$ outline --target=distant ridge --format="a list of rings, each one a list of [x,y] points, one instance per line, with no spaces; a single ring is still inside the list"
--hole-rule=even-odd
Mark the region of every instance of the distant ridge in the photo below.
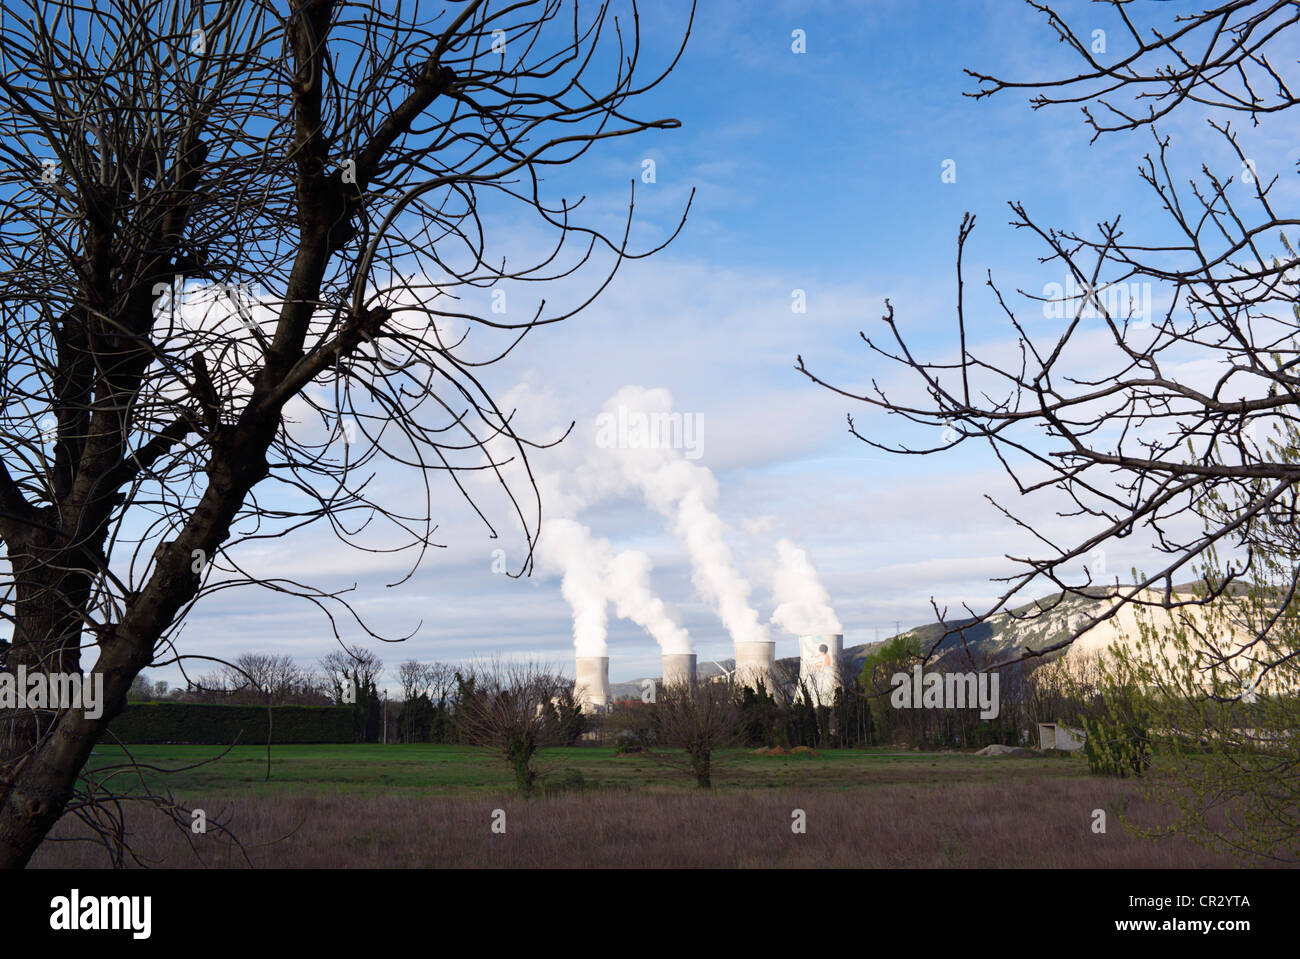
[[[917,637],[926,650],[948,630],[962,627],[962,632],[947,637],[939,647],[938,653],[960,650],[964,642],[979,659],[989,662],[991,657],[1006,659],[1022,654],[1026,648],[1043,649],[1066,639],[1089,619],[1106,610],[1105,588],[1081,589],[1082,595],[1056,593],[997,614],[981,624],[970,617],[951,620],[945,625],[930,623],[917,626],[885,639],[847,647],[844,651],[854,673],[858,672],[866,658],[882,646],[900,636]],[[1137,635],[1135,613],[1130,607],[1094,627],[1064,650],[1049,654],[1045,658],[1050,660],[1072,650],[1088,655],[1100,652],[1123,635],[1131,638]],[[659,681],[656,675],[610,685],[614,698],[640,697],[645,679]],[[714,661],[701,657],[698,668],[700,677],[718,676],[721,671]],[[1193,594],[1197,585],[1191,582],[1174,587],[1175,596],[1185,597]],[[798,657],[784,657],[776,662],[790,669],[797,669]],[[734,669],[734,659],[715,660],[726,670]],[[1242,596],[1247,588],[1238,586],[1229,591],[1230,595]],[[1023,619],[1029,614],[1041,609],[1050,609],[1027,621]],[[1146,596],[1153,601],[1160,595],[1157,591],[1147,591]]]

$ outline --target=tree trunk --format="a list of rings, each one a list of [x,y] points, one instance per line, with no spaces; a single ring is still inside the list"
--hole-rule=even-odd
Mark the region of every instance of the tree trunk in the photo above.
[[[103,716],[95,720],[87,719],[81,711],[63,712],[53,726],[43,730],[39,743],[29,747],[18,762],[6,772],[6,780],[0,783],[0,869],[24,868],[48,832],[62,815],[73,792],[77,777],[107,721],[120,712],[130,680],[125,670],[118,670],[118,678],[114,683],[105,675],[105,708]],[[14,754],[6,749],[6,760]]]
[[[707,789],[711,788],[711,755],[709,750],[698,750],[692,752],[692,764],[697,780],[697,787]]]
[[[40,839],[63,812],[82,761],[73,745],[77,735],[70,730],[85,720],[81,712],[25,709],[7,710],[0,722],[0,867],[24,866]],[[83,614],[90,593],[91,575],[81,568],[85,559],[49,548],[50,533],[12,543],[9,557],[15,578],[14,631],[5,672],[16,676],[21,666],[26,674],[79,673]]]
[[[93,720],[81,710],[59,712],[51,724],[43,727],[35,715],[11,717],[2,730],[5,739],[0,743],[0,868],[24,867],[73,796],[77,777],[106,726],[123,709],[131,682],[152,660],[156,643],[199,587],[199,576],[191,566],[194,549],[211,556],[227,535],[235,514],[250,489],[267,473],[265,453],[274,426],[259,424],[239,434],[243,444],[221,445],[209,466],[209,486],[177,540],[162,543],[156,548],[154,570],[143,590],[130,596],[119,622],[103,627],[94,639],[100,656],[92,671],[103,676],[104,710]],[[93,572],[87,569],[86,555],[96,541],[86,537],[77,555],[67,556],[42,548],[36,535],[10,546],[17,587],[14,642],[6,668],[12,672],[20,663],[44,672],[77,670]]]

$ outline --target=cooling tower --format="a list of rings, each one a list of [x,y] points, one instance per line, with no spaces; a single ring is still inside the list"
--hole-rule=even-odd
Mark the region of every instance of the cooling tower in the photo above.
[[[576,674],[575,697],[582,705],[584,711],[589,712],[603,711],[610,703],[609,664],[608,657],[578,656],[575,662]]]
[[[772,690],[772,675],[775,662],[775,641],[759,641],[755,642],[736,642],[735,647],[735,679],[741,685],[755,687],[760,680],[768,691]]]
[[[688,683],[694,687],[696,680],[696,671],[697,659],[696,654],[663,654],[662,659],[662,682],[665,687],[669,687]]]
[[[840,673],[840,661],[843,649],[843,634],[825,634],[799,636],[800,662],[800,697],[803,687],[807,687],[815,705],[831,705],[834,701],[835,691],[843,685]]]

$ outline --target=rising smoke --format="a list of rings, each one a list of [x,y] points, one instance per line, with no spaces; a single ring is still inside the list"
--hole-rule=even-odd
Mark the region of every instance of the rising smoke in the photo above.
[[[644,628],[658,643],[663,654],[685,654],[693,651],[693,644],[687,631],[679,625],[668,606],[651,592],[649,580],[652,564],[648,555],[639,550],[625,550],[616,555],[606,566],[606,583],[610,599],[614,602],[616,614]]]
[[[692,652],[692,640],[669,606],[654,594],[650,586],[651,560],[644,552],[629,549],[616,554],[608,540],[597,538],[575,516],[602,499],[635,491],[666,520],[668,528],[686,548],[692,567],[692,582],[700,596],[712,606],[735,643],[769,642],[768,628],[750,603],[751,585],[736,568],[734,553],[726,541],[724,524],[714,509],[720,488],[711,470],[692,462],[683,444],[664,442],[665,436],[690,436],[689,430],[661,428],[674,417],[672,396],[667,390],[628,386],[607,400],[598,423],[598,441],[585,460],[561,478],[551,475],[540,485],[552,517],[544,522],[537,552],[538,567],[562,573],[562,592],[573,612],[575,645],[579,656],[607,656],[608,607],[612,604],[617,616],[642,626],[666,654]],[[776,608],[770,622],[797,635],[839,633],[843,631],[821,579],[803,549],[784,539],[777,543],[778,565],[773,582]]]
[[[843,632],[842,626],[834,612],[829,594],[805,550],[786,538],[777,542],[778,564],[773,579],[773,595],[776,606],[771,619],[773,623],[796,635],[839,634]]]
[[[724,538],[724,525],[713,509],[718,493],[718,484],[710,469],[687,461],[684,450],[654,440],[665,433],[651,428],[673,416],[672,397],[667,390],[628,386],[619,391],[604,406],[604,421],[614,417],[630,426],[628,435],[618,437],[618,448],[601,452],[616,462],[624,484],[640,491],[649,505],[665,517],[673,534],[686,546],[692,565],[692,580],[698,593],[715,608],[725,628],[736,642],[759,642],[768,640],[767,631],[749,602],[750,585],[734,566],[734,554]]]
[[[554,518],[545,521],[537,544],[536,561],[541,571],[554,570],[562,573],[561,592],[572,611],[575,648],[578,656],[607,656],[608,601],[604,570],[612,549],[606,540],[597,540],[586,526],[570,518]]]
[[[643,628],[660,645],[662,653],[690,653],[693,647],[689,633],[680,626],[671,608],[654,594],[649,583],[653,565],[649,555],[639,550],[624,550],[615,554],[608,540],[595,537],[589,528],[571,516],[558,516],[545,520],[537,549],[537,564],[543,571],[552,570],[562,574],[561,592],[572,610],[575,647],[577,656],[607,656],[608,607],[612,602],[616,615]],[[571,492],[554,498],[557,510],[578,511],[584,500]],[[556,491],[558,480],[549,476],[543,486]]]

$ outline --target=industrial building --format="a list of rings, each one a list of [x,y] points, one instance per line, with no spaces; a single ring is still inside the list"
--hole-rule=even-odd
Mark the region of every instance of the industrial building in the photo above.
[[[843,650],[843,634],[799,636],[798,641],[800,656],[800,686],[807,689],[818,706],[833,703],[835,692],[844,684],[840,672],[840,661]],[[575,696],[587,712],[602,712],[612,704],[608,656],[577,656],[575,663]],[[749,641],[734,643],[735,661],[734,680],[741,685],[755,687],[760,683],[770,691],[773,687],[777,644],[773,641]],[[669,653],[662,656],[662,682],[666,687],[697,683],[697,655],[693,653]]]

